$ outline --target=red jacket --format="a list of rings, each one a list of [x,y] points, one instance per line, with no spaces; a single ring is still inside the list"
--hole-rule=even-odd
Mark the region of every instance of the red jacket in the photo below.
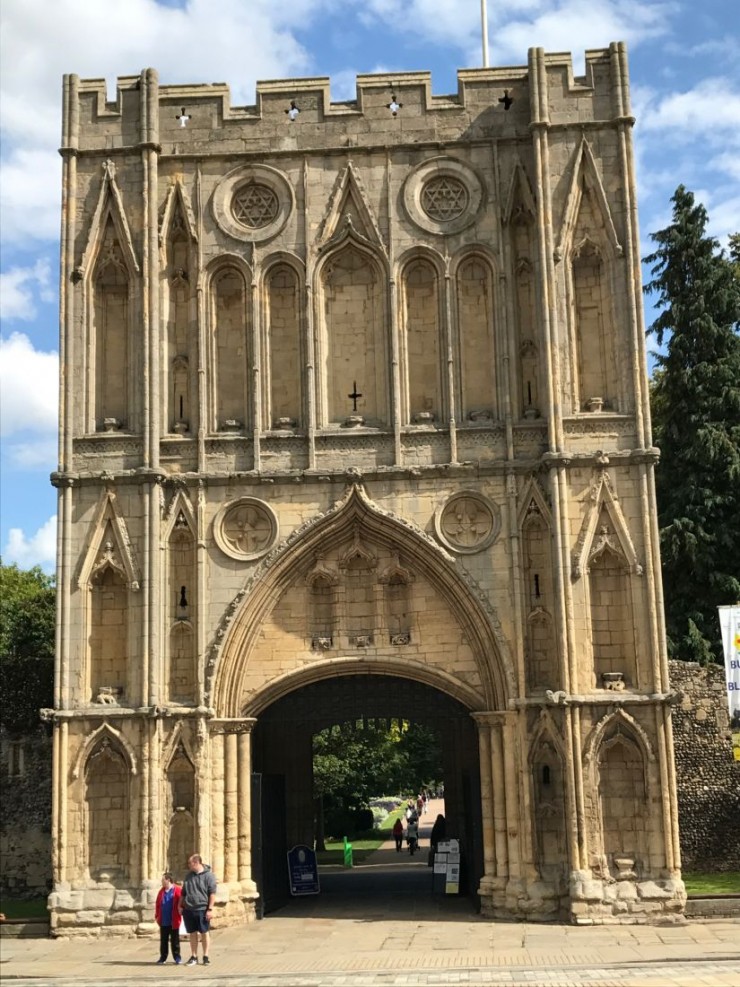
[[[181,895],[181,887],[176,884],[172,886],[174,890],[172,920],[172,927],[176,929],[180,926],[182,920],[182,916],[179,910],[179,902]],[[161,925],[161,921],[162,901],[165,893],[165,889],[161,888],[158,893],[155,904],[155,919],[157,924]]]

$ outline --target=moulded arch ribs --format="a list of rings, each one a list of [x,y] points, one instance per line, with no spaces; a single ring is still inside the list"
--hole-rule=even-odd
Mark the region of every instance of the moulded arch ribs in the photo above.
[[[305,287],[306,273],[305,264],[300,257],[288,250],[276,250],[261,256],[259,263],[259,274],[262,284],[265,285],[276,270],[283,267],[289,267],[297,277],[301,287]]]
[[[605,245],[617,257],[623,256],[623,248],[619,241],[600,174],[596,164],[591,146],[584,137],[574,157],[571,180],[563,214],[560,233],[554,255],[557,262],[573,250],[575,233],[578,227],[578,220],[585,191],[588,191],[603,223],[605,234]]]
[[[449,263],[449,258],[430,247],[423,244],[418,244],[406,250],[396,261],[396,268],[399,280],[403,280],[412,266],[420,262],[425,262],[431,265],[440,279],[444,278],[448,271]]]
[[[388,584],[395,581],[408,585],[412,583],[415,579],[414,573],[402,564],[399,553],[396,552],[392,554],[392,562],[378,575],[378,582],[382,584]]]
[[[208,289],[212,290],[214,283],[222,273],[236,270],[245,281],[245,289],[249,288],[252,280],[253,270],[252,264],[245,255],[225,251],[208,263],[204,271]]]
[[[460,703],[472,712],[479,712],[486,708],[480,693],[448,673],[413,660],[398,661],[394,659],[364,657],[360,659],[345,657],[318,660],[300,670],[284,674],[273,679],[244,705],[236,715],[242,717],[258,717],[276,701],[304,687],[328,679],[369,675],[406,679],[434,688]]]
[[[262,626],[286,588],[297,579],[304,578],[315,563],[316,555],[336,551],[352,537],[355,526],[359,526],[366,541],[376,543],[388,552],[397,551],[415,559],[417,577],[425,578],[448,602],[451,612],[455,614],[474,654],[481,684],[480,706],[487,709],[505,709],[516,688],[513,672],[513,661],[497,615],[486,595],[462,566],[458,565],[448,552],[423,531],[410,522],[380,508],[370,500],[360,484],[352,483],[343,497],[326,511],[300,526],[285,542],[266,556],[244,588],[229,606],[210,648],[206,669],[206,693],[219,715],[239,715],[240,685],[248,657],[259,638]]]
[[[309,570],[305,577],[307,585],[314,585],[322,581],[325,585],[336,586],[339,580],[338,574],[335,568],[329,566],[325,563],[322,555],[317,555],[314,566]]]
[[[97,203],[91,222],[87,241],[77,273],[80,276],[90,276],[94,270],[104,242],[108,221],[112,221],[129,275],[140,274],[140,268],[137,260],[120,190],[115,177],[115,163],[109,159],[103,163],[103,176]]]
[[[167,774],[175,761],[182,757],[186,759],[193,771],[195,771],[196,759],[185,736],[182,722],[179,722],[164,747],[162,753],[162,763],[164,766],[164,773]]]
[[[617,497],[612,488],[610,478],[606,470],[602,470],[594,479],[589,492],[586,511],[581,526],[576,545],[572,553],[572,577],[575,581],[588,571],[590,559],[595,555],[595,548],[605,548],[596,544],[598,523],[602,510],[606,511],[618,542],[607,546],[623,558],[625,567],[634,575],[643,575],[643,566],[639,561],[622,511]]]
[[[386,249],[381,232],[359,174],[351,160],[337,178],[328,205],[326,213],[316,240],[320,250],[324,250],[334,244],[348,226],[352,228],[354,235],[369,244],[379,247],[386,255]]]
[[[619,708],[613,711],[606,712],[593,727],[586,739],[583,747],[582,758],[584,768],[591,769],[596,766],[604,743],[621,734],[636,745],[642,757],[646,769],[648,764],[656,763],[656,755],[649,737],[645,730],[635,718],[623,708]]]
[[[118,571],[125,580],[129,588],[135,591],[139,589],[141,579],[124,519],[118,507],[116,495],[108,488],[101,492],[95,514],[89,528],[86,547],[82,556],[77,577],[77,586],[82,588],[88,585],[95,573],[107,568],[112,568]],[[111,532],[112,544],[108,545],[102,541],[107,531]]]
[[[108,723],[104,722],[99,727],[86,737],[78,752],[70,771],[71,780],[76,780],[80,777],[86,768],[90,757],[101,743],[110,745],[123,759],[131,774],[135,776],[138,772],[138,764],[135,750],[122,733],[114,728]]]
[[[517,159],[512,172],[503,209],[502,218],[504,225],[520,222],[534,223],[536,217],[536,202],[534,193],[525,169],[520,159]]]
[[[171,234],[171,227],[179,208],[179,210],[184,220],[186,234],[192,242],[196,243],[198,239],[197,226],[194,212],[188,191],[182,180],[179,176],[172,182],[167,191],[160,217],[159,232],[160,246],[164,243]]]

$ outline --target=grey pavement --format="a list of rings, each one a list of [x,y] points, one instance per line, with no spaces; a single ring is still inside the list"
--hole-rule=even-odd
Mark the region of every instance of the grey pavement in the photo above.
[[[674,926],[594,926],[488,921],[475,912],[470,899],[431,893],[431,871],[426,865],[426,847],[413,858],[385,846],[354,869],[321,868],[321,895],[291,900],[286,907],[246,926],[213,930],[209,967],[157,966],[158,938],[81,939],[0,939],[0,982],[17,987],[44,985],[119,987],[125,982],[181,985],[195,980],[202,987],[224,984],[228,987],[343,987],[441,987],[445,985],[529,985],[621,987],[740,987],[740,921],[713,920]],[[189,957],[189,946],[183,940],[183,958]]]

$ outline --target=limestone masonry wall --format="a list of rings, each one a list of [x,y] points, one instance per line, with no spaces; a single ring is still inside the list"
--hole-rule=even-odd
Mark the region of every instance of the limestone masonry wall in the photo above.
[[[670,684],[682,697],[673,714],[682,867],[686,871],[736,871],[740,865],[740,763],[733,759],[723,667],[718,665],[703,667],[695,663],[670,661]]]

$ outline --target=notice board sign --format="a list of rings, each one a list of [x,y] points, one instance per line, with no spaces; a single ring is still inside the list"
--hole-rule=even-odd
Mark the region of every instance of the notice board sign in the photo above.
[[[291,895],[296,896],[318,894],[320,890],[316,854],[314,850],[305,845],[295,845],[287,854],[290,887]]]

